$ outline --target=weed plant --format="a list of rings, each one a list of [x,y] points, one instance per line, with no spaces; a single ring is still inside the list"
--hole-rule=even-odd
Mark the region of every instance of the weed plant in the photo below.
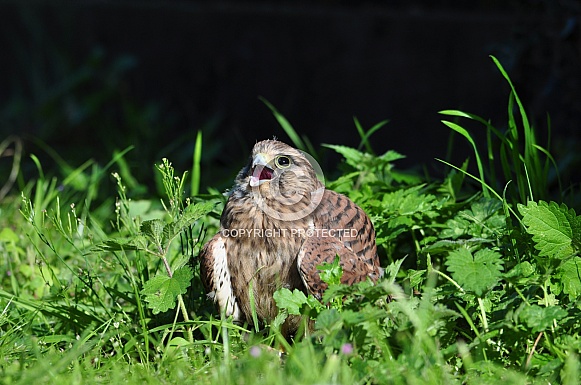
[[[494,60],[510,87],[508,123],[502,130],[475,115],[458,111],[443,111],[442,115],[481,122],[489,135],[484,152],[458,120],[443,122],[473,145],[478,174],[469,173],[467,163],[451,166],[443,181],[435,181],[395,168],[402,155],[392,150],[377,156],[373,151],[372,134],[388,122],[381,122],[367,131],[354,119],[362,141],[357,148],[325,145],[343,156],[342,175],[327,186],[350,197],[365,209],[374,222],[385,275],[376,285],[366,281],[352,286],[340,285],[341,269],[337,263],[320,266],[322,278],[330,285],[321,302],[298,291],[280,290],[274,294],[281,314],[263,330],[252,330],[218,314],[202,291],[197,258],[201,245],[216,231],[225,196],[214,190],[200,196],[202,133],[197,136],[190,182],[188,173],[178,174],[167,158],[158,163],[156,172],[165,193],[164,200],[135,199],[131,186],[137,187],[120,151],[105,168],[91,162],[70,170],[62,180],[44,174],[40,161],[33,156],[39,178],[25,183],[21,196],[4,196],[0,206],[0,380],[4,384],[57,383],[106,383],[295,384],[580,384],[581,322],[581,217],[565,204],[547,199],[547,183],[557,164],[547,147],[540,146],[520,100],[502,65]],[[280,336],[279,327],[289,314],[300,315],[313,324],[288,341]],[[272,105],[265,101],[297,148],[313,148]],[[115,182],[118,196],[96,199],[104,182]]]

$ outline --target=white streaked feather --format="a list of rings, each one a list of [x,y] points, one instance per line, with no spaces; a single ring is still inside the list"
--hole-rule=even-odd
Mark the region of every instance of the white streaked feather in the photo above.
[[[224,311],[226,316],[232,315],[235,320],[240,320],[241,313],[232,290],[231,275],[228,267],[226,250],[224,241],[222,237],[218,237],[217,241],[212,250],[214,262],[214,277],[215,291],[209,295],[218,303],[218,305],[221,311]]]

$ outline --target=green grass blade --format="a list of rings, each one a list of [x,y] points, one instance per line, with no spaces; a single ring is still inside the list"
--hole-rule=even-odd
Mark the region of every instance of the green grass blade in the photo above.
[[[389,123],[389,120],[385,120],[381,121],[373,126],[366,132],[365,131],[357,118],[353,117],[354,122],[357,130],[361,138],[361,141],[357,149],[361,151],[361,148],[365,146],[366,151],[371,154],[375,154],[370,143],[369,138],[370,136],[388,123]]]
[[[549,162],[553,167],[555,171],[556,176],[558,183],[560,195],[562,195],[562,191],[563,191],[559,172],[557,164],[554,158],[547,149],[544,148],[538,145],[535,145],[534,148],[545,155],[547,159],[544,172],[544,175],[548,175],[549,171]]]
[[[490,192],[498,199],[503,202],[505,202],[505,199],[499,195],[496,191],[483,180],[477,177],[466,171],[461,168],[454,165],[441,159],[436,158],[436,160],[443,163],[448,166],[453,168],[467,176],[468,176],[476,181],[477,181]],[[518,218],[517,214],[516,213],[513,209],[509,207],[510,212],[516,217]]]
[[[353,120],[356,128],[362,140],[361,141],[357,149],[360,150],[365,144],[367,152],[370,152],[370,148],[368,146],[368,142],[366,142],[362,139],[366,136],[363,128],[357,117],[353,116]]]
[[[507,81],[511,89],[516,101],[520,111],[523,125],[526,130],[530,129],[529,122],[523,105],[510,78],[499,61],[495,57],[491,55],[491,57],[496,66]]]
[[[200,129],[197,133],[193,156],[192,174],[191,181],[191,195],[196,197],[199,193],[201,177],[201,167],[202,145],[202,132]]]
[[[45,180],[45,177],[42,166],[39,159],[36,155],[32,154],[30,154],[30,158],[32,159],[36,166],[37,170],[39,174],[39,179],[41,180]]]
[[[502,142],[506,142],[505,135],[501,131],[496,128],[488,121],[482,118],[477,115],[456,110],[443,110],[438,112],[439,114],[458,117],[462,117],[470,119],[478,122],[484,125],[487,129],[492,131]]]
[[[134,146],[129,146],[121,151],[116,150],[114,151],[112,160],[103,168],[103,172],[109,168],[114,164],[116,164],[118,168],[120,175],[129,189],[138,188],[139,184],[136,178],[132,175],[130,166],[124,157],[128,152],[134,149]]]
[[[492,183],[497,181],[496,171],[494,163],[495,161],[495,155],[492,134],[492,130],[488,129],[487,128],[486,133],[487,152],[488,158],[488,169],[490,174],[489,179]]]
[[[485,174],[480,155],[476,146],[476,144],[470,134],[462,127],[455,123],[448,121],[442,120],[441,122],[447,126],[467,139],[470,144],[471,144],[475,154],[478,169],[480,177],[479,181],[480,180],[482,184],[482,189],[484,196],[488,197],[490,196],[486,187],[488,187],[485,182]]]
[[[532,186],[531,197],[534,192],[537,199],[542,199],[546,198],[547,192],[546,178],[547,174],[545,173],[546,169],[542,167],[536,142],[536,138],[533,126],[530,123],[523,105],[509,76],[500,63],[493,55],[491,58],[511,88],[511,96],[509,100],[509,126],[511,131],[514,135],[514,139],[518,139],[518,131],[515,117],[513,112],[515,101],[520,115],[522,125],[524,140],[524,165],[526,166],[528,175],[526,182]],[[517,176],[522,177],[520,182],[524,182],[522,174],[517,173]]]
[[[307,150],[307,152],[311,155],[316,159],[317,157],[317,152],[315,148],[310,141],[307,136],[303,135],[302,138],[306,146]]]
[[[271,111],[280,125],[291,140],[295,147],[303,151],[309,151],[308,147],[298,134],[294,128],[286,118],[266,99],[263,97],[258,97]]]

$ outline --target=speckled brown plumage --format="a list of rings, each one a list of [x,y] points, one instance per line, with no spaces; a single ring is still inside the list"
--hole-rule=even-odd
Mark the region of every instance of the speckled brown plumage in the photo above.
[[[373,225],[365,213],[347,197],[324,188],[305,154],[281,142],[274,140],[264,140],[254,146],[249,162],[239,173],[221,217],[221,230],[204,247],[200,255],[202,279],[207,292],[227,315],[233,315],[235,319],[252,323],[252,317],[250,301],[251,290],[259,320],[268,322],[273,320],[278,311],[272,295],[281,287],[303,290],[321,298],[327,284],[321,281],[317,266],[324,262],[332,262],[338,254],[343,272],[342,283],[352,284],[369,278],[375,282],[382,273],[377,255]],[[291,316],[283,326],[283,333],[287,335],[295,332],[298,326],[298,319]]]

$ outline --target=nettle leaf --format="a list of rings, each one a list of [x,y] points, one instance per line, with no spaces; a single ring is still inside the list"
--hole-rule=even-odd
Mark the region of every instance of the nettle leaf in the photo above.
[[[539,256],[563,259],[571,256],[575,253],[579,251],[579,247],[581,235],[579,229],[579,220],[574,211],[563,204],[560,206],[554,202],[547,203],[543,201],[537,202],[528,202],[527,206],[519,204],[518,209],[523,216],[522,222],[526,227],[526,231],[533,236],[535,247],[539,252]]]
[[[159,219],[146,220],[141,225],[141,233],[148,237],[159,247],[163,247],[166,242],[170,241],[186,228],[190,226],[199,219],[213,210],[216,202],[208,201],[187,206],[177,220],[171,223],[167,223]]]
[[[101,244],[97,247],[99,250],[106,251],[138,250],[138,247],[134,244],[133,240],[121,238],[111,238]]]
[[[397,214],[403,216],[409,216],[417,213],[432,218],[438,216],[438,212],[433,210],[440,207],[442,203],[436,200],[436,196],[429,194],[423,194],[419,191],[425,186],[422,185],[404,189],[397,190],[383,195],[382,204],[382,208],[384,212]]]
[[[383,162],[392,162],[406,158],[406,156],[399,153],[393,150],[388,150],[387,152],[382,155],[378,156],[377,158]]]
[[[405,156],[396,152],[396,151],[391,150],[380,156],[375,156],[371,154],[363,152],[347,146],[324,144],[325,147],[332,149],[343,156],[347,164],[358,170],[369,170],[378,167],[385,167],[397,160],[405,158]]]
[[[523,320],[529,328],[531,328],[533,333],[540,332],[549,329],[553,326],[554,321],[558,321],[567,316],[567,311],[557,306],[542,307],[534,304],[526,307],[519,313],[519,319]]]
[[[404,257],[393,262],[386,267],[384,271],[384,279],[385,279],[390,283],[394,283],[397,275],[401,268],[402,263],[403,263],[406,258],[407,257]]]
[[[321,311],[323,308],[324,310],[324,305],[317,299],[312,295],[308,295],[307,298],[306,303],[311,309],[315,309],[317,311]]]
[[[385,319],[386,315],[385,310],[379,308],[374,306],[365,306],[365,307],[356,311],[350,310],[346,310],[341,313],[342,318],[344,323],[349,326],[362,325],[360,324],[366,323],[373,322],[379,319]]]
[[[410,287],[414,288],[418,288],[421,283],[423,282],[426,274],[426,270],[418,270],[408,269],[407,272],[407,278],[409,282]]]
[[[506,222],[505,217],[501,214],[502,202],[496,199],[488,198],[482,198],[472,204],[470,209],[460,211],[454,218],[450,219],[446,222],[446,228],[441,231],[440,238],[449,238],[456,239],[462,236],[484,237],[485,238],[489,237],[493,234],[503,232],[506,226]]]
[[[535,268],[529,261],[524,261],[516,265],[509,271],[503,275],[507,278],[526,278],[533,275],[535,272]]]
[[[332,149],[344,157],[346,162],[350,165],[356,169],[361,169],[361,165],[373,157],[373,155],[362,152],[350,147],[339,145],[324,144],[324,146]]]
[[[164,221],[157,219],[150,220],[144,221],[141,225],[140,231],[147,236],[157,245],[162,245],[163,233],[165,225]]]
[[[182,214],[176,221],[173,225],[171,235],[176,234],[180,232],[185,228],[191,226],[195,222],[212,211],[216,205],[214,201],[207,201],[194,204],[188,205],[184,210]]]
[[[148,243],[147,238],[143,235],[138,235],[130,239],[126,238],[111,238],[101,244],[96,246],[96,249],[103,251],[118,251],[141,250],[146,250]]]
[[[331,309],[326,309],[321,312],[317,317],[315,323],[315,330],[325,330],[329,331],[335,328],[340,328],[343,324],[341,315],[335,308],[329,308]]]
[[[354,192],[353,185],[355,180],[361,175],[360,171],[354,171],[356,172],[347,173],[341,176],[335,181],[329,181],[326,187],[335,191],[347,195],[348,195]]]
[[[341,278],[343,274],[343,270],[340,264],[340,259],[337,255],[332,263],[324,262],[320,265],[317,266],[317,268],[320,272],[320,276],[321,280],[329,285],[329,286],[341,284]]]
[[[470,225],[469,221],[463,218],[459,217],[455,217],[446,221],[445,225],[446,227],[440,233],[440,237],[447,238],[456,239],[463,236],[469,232]]]
[[[193,277],[193,271],[189,266],[185,266],[178,269],[174,272],[172,277],[165,275],[159,275],[146,282],[141,292],[145,297],[145,301],[148,302],[148,307],[156,314],[172,309],[176,306],[177,296],[185,293],[190,284]]]
[[[484,197],[473,203],[469,212],[467,213],[471,213],[475,221],[482,223],[486,221],[490,218],[494,216],[502,207],[502,202],[497,199],[491,198],[484,198]]]
[[[477,296],[481,296],[486,291],[496,285],[500,278],[503,267],[503,263],[500,253],[489,249],[483,249],[478,251],[473,255],[467,248],[461,248],[450,253],[445,263],[452,274],[453,279],[465,290],[475,293]]]
[[[559,267],[558,272],[564,292],[569,295],[569,299],[572,301],[576,300],[581,294],[581,258],[576,257],[569,260],[564,263]]]
[[[281,288],[274,293],[273,297],[279,309],[286,309],[289,314],[300,315],[300,310],[304,304],[308,303],[306,295],[301,291],[297,289],[291,292],[288,288]]]

